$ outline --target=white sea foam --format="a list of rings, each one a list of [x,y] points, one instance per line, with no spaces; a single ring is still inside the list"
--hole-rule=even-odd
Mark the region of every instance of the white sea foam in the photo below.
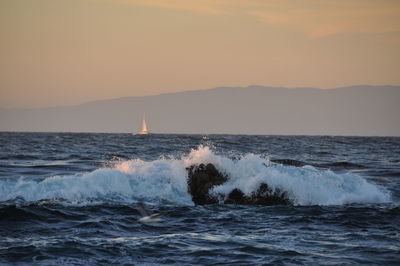
[[[212,163],[222,172],[230,176],[227,183],[213,188],[213,193],[221,193],[228,194],[232,189],[238,188],[248,195],[262,183],[267,183],[271,188],[285,191],[292,201],[298,205],[338,205],[350,203],[382,203],[391,201],[389,192],[357,175],[353,174],[340,174],[325,170],[316,169],[310,166],[300,167],[284,166],[271,163],[266,159],[254,154],[248,154],[237,160],[232,160],[224,156],[217,155],[206,146],[200,146],[181,159],[161,159],[147,162],[138,159],[121,162],[110,168],[101,168],[89,173],[70,176],[56,176],[47,178],[39,182],[22,178],[18,180],[0,180],[0,201],[10,200],[20,197],[28,201],[34,201],[57,198],[75,202],[84,202],[88,200],[102,200],[115,199],[129,201],[143,199],[154,202],[164,201],[180,205],[193,205],[190,195],[187,191],[187,173],[186,168],[194,164],[207,163]]]

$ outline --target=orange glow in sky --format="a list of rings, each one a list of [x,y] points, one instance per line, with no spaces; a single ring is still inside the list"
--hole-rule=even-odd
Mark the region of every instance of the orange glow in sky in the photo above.
[[[327,88],[359,84],[381,85],[386,84],[400,85],[400,0],[333,0],[329,1],[311,0],[289,1],[285,0],[78,0],[0,0],[0,107],[39,107],[75,104],[93,100],[132,96],[148,95],[221,86],[245,86],[253,84],[272,86],[302,87],[307,86]]]

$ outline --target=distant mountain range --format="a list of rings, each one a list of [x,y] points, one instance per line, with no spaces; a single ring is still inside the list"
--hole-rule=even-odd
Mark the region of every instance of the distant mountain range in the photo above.
[[[400,136],[400,86],[367,86],[362,85],[332,89],[264,87],[260,86],[238,87],[222,87],[211,89],[141,97],[127,97],[116,99],[96,101],[74,106],[33,109],[0,109],[0,131],[71,132],[135,132],[140,130],[142,116],[145,111],[149,130],[155,133],[174,133],[207,134],[215,133],[238,134],[285,134],[308,135],[352,135],[375,136]]]

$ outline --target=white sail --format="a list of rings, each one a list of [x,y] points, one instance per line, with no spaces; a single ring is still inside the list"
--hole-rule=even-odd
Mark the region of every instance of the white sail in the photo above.
[[[148,132],[147,126],[145,118],[143,118],[142,121],[142,132]]]
[[[142,130],[137,134],[141,134],[143,135],[148,134],[150,133],[147,127],[147,124],[145,118],[145,114],[143,115],[142,124]]]

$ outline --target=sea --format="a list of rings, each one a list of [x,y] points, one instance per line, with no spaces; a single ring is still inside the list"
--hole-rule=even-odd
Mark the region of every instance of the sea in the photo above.
[[[0,265],[7,265],[400,265],[400,137],[295,136],[261,135],[207,135],[155,134],[147,135],[80,133],[26,133],[0,132]],[[211,193],[228,193],[236,187],[249,195],[262,183],[286,193],[293,204],[286,206],[260,206],[221,204],[197,206],[193,203],[187,187],[187,167],[201,163],[212,163],[222,173],[228,176],[228,182],[212,188]],[[143,222],[140,206],[150,213],[161,214],[152,222]]]

